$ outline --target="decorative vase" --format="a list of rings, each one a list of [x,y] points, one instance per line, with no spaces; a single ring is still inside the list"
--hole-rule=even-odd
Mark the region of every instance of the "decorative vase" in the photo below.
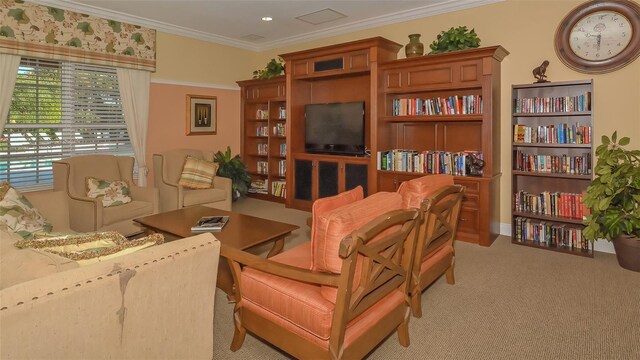
[[[626,269],[638,272],[640,272],[640,240],[634,237],[626,235],[620,235],[612,240],[616,254],[616,256],[620,266]]]
[[[408,44],[405,47],[405,54],[407,58],[414,57],[422,56],[424,52],[424,46],[419,39],[421,35],[419,34],[412,34],[408,36],[410,40]]]

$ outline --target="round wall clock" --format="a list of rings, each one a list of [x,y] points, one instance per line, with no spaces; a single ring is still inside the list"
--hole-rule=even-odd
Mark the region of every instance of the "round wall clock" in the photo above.
[[[640,5],[632,1],[626,0],[595,0],[584,3],[572,10],[562,21],[558,27],[555,37],[555,50],[562,62],[576,71],[587,73],[602,73],[616,70],[630,63],[640,55]]]

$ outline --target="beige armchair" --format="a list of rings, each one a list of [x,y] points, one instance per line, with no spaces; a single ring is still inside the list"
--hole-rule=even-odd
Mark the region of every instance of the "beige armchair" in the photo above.
[[[186,157],[191,156],[202,160],[213,161],[213,152],[187,149],[180,149],[178,150],[173,150],[153,155],[154,175],[155,186],[159,189],[160,199],[160,210],[164,212],[194,205],[201,205],[228,211],[231,211],[232,193],[232,183],[231,179],[219,176],[215,176],[213,182],[213,187],[209,189],[191,189],[178,185]]]
[[[70,216],[70,224],[72,229],[79,232],[98,231],[117,231],[125,235],[139,232],[140,228],[133,223],[131,219],[157,213],[159,208],[159,197],[157,188],[145,188],[136,186],[133,181],[133,169],[134,161],[132,157],[105,155],[89,155],[69,158],[53,163],[54,185],[54,190],[65,192],[69,196]],[[87,197],[86,182],[86,177],[92,177],[104,180],[123,180],[128,182],[132,201],[122,205],[111,207],[103,207],[100,199]]]

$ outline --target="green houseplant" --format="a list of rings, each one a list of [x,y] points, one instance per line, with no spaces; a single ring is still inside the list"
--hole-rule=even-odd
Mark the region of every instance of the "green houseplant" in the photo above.
[[[468,30],[467,26],[460,26],[455,28],[453,27],[446,31],[442,31],[430,45],[431,52],[428,54],[435,54],[480,47],[480,40],[475,31],[475,29]]]
[[[253,71],[253,79],[269,79],[282,74],[284,70],[284,65],[282,62],[278,61],[273,57],[267,64],[264,69],[258,70]]]
[[[217,175],[229,178],[232,180],[232,199],[234,201],[241,197],[246,195],[251,184],[251,178],[248,173],[247,168],[240,158],[239,155],[231,156],[231,150],[229,145],[224,153],[220,151],[214,154],[214,162],[219,164]]]
[[[584,221],[585,227],[582,235],[589,240],[603,238],[613,242],[618,260],[622,267],[636,271],[640,271],[640,150],[629,150],[625,148],[631,141],[628,137],[617,138],[617,132],[613,132],[612,137],[602,136],[602,144],[596,148],[597,163],[594,169],[596,177],[589,186],[583,199],[584,204],[591,212]]]

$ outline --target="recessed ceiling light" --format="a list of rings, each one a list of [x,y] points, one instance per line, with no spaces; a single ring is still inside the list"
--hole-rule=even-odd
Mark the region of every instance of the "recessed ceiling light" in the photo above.
[[[264,21],[268,22],[273,20],[273,18],[268,16],[267,16],[260,18]]]

